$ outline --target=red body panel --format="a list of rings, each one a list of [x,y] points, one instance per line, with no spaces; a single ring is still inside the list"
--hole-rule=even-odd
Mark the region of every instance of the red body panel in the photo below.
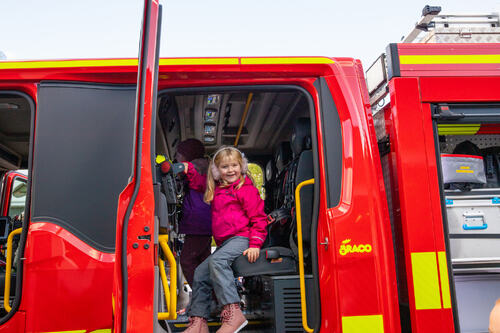
[[[339,205],[326,211],[326,220],[320,220],[320,227],[318,231],[318,239],[323,240],[322,234],[328,235],[332,245],[328,251],[328,260],[320,260],[319,265],[321,271],[322,309],[325,313],[325,328],[330,327],[326,331],[341,332],[342,317],[382,315],[385,332],[400,332],[397,292],[389,217],[385,202],[385,192],[383,185],[370,108],[364,86],[360,86],[360,76],[349,75],[355,67],[340,67],[335,77],[331,76],[327,80],[338,110],[341,122],[343,141],[343,154],[342,191]],[[372,251],[363,253],[342,253],[342,246],[347,241],[353,245],[369,245]],[[324,248],[320,246],[319,253],[323,252]]]
[[[500,44],[492,43],[485,44],[481,43],[462,44],[458,43],[450,44],[443,43],[427,44],[417,44],[405,43],[397,44],[400,61],[400,65],[401,77],[446,77],[469,76],[498,76],[498,60],[491,57],[500,55]]]
[[[112,276],[115,258],[114,254],[108,254],[100,252],[92,248],[69,232],[54,224],[37,222],[30,225],[25,253],[23,288],[23,295],[20,310],[26,312],[26,332],[64,331],[82,329],[93,330],[111,328],[112,324],[111,298]]]
[[[411,257],[412,253],[445,251],[444,237],[442,223],[439,191],[431,116],[429,106],[422,106],[419,95],[418,80],[413,78],[409,79],[393,79],[390,84],[391,98],[391,119],[387,131],[391,139],[391,155],[389,159],[394,164],[393,169],[396,173],[399,207],[404,244],[408,292],[410,304],[412,329],[415,332],[454,332],[451,309],[415,310],[415,300]]]

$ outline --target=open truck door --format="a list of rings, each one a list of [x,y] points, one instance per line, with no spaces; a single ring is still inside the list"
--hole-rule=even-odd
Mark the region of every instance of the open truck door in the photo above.
[[[129,183],[120,196],[117,216],[116,239],[116,256],[113,285],[114,321],[114,332],[153,332],[156,310],[154,306],[155,302],[155,269],[157,242],[155,238],[154,212],[147,207],[154,207],[154,196],[152,182],[153,174],[152,170],[151,135],[154,119],[154,111],[156,107],[156,95],[159,49],[160,22],[161,10],[158,0],[145,0],[140,42],[135,115],[135,130],[132,173]],[[150,322],[143,318],[151,318]]]
[[[16,247],[12,248],[12,262],[16,275],[11,276],[12,289],[0,311],[0,332],[110,331],[114,324],[115,332],[152,331],[153,324],[154,240],[151,236],[153,228],[153,212],[143,207],[154,207],[151,176],[150,139],[157,61],[157,41],[159,6],[158,1],[145,1],[144,18],[139,60],[139,74],[136,87],[135,60],[128,60],[47,62],[47,68],[60,68],[78,64],[84,67],[87,78],[63,70],[57,75],[33,80],[27,93],[0,91],[2,102],[15,110],[3,110],[0,119],[12,118],[11,123],[21,124],[16,137],[17,146],[2,136],[2,147],[9,146],[10,160],[2,159],[2,167],[9,171],[27,167],[26,204]],[[108,66],[118,66],[123,72],[113,79],[97,78],[91,73],[101,71]],[[151,312],[150,325],[138,327],[136,319]],[[112,308],[113,299],[115,307],[114,318]],[[128,260],[122,261],[122,254]]]

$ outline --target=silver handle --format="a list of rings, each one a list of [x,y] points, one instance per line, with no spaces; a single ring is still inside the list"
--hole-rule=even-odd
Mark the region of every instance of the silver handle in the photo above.
[[[329,242],[328,237],[325,237],[324,242],[320,242],[320,245],[324,245],[325,246],[325,250],[329,249],[328,248]]]

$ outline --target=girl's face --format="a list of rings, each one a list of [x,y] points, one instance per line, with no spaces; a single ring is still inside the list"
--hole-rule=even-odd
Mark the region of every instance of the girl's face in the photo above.
[[[239,163],[236,159],[232,158],[224,158],[218,166],[218,169],[220,173],[221,177],[222,180],[228,183],[232,183],[239,180],[241,175],[241,167]]]

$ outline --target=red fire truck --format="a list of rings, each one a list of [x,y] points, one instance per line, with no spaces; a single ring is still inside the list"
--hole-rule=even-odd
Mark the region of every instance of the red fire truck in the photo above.
[[[243,256],[233,266],[250,329],[259,332],[458,332],[463,315],[457,276],[477,276],[488,283],[468,285],[482,287],[496,279],[495,258],[483,258],[482,264],[454,252],[453,235],[447,225],[448,210],[462,199],[481,200],[495,191],[469,187],[462,190],[444,189],[439,153],[454,153],[441,145],[452,135],[442,129],[472,127],[478,130],[467,134],[470,140],[486,131],[494,137],[499,124],[500,78],[495,72],[500,56],[499,44],[464,45],[392,44],[388,58],[389,77],[369,93],[360,61],[349,58],[304,57],[266,58],[159,58],[159,20],[162,14],[156,1],[145,1],[139,59],[126,59],[0,62],[0,169],[7,184],[13,184],[13,170],[27,169],[25,210],[10,217],[11,198],[17,186],[3,185],[1,211],[7,238],[2,248],[5,264],[0,332],[147,332],[182,331],[187,320],[177,315],[177,296],[183,288],[177,265],[182,237],[176,231],[182,191],[181,180],[173,172],[163,173],[156,161],[157,154],[172,160],[179,141],[192,137],[200,139],[210,153],[221,145],[237,145],[265,174],[265,200],[267,212],[281,212],[268,227],[268,237],[257,264],[249,264]],[[470,214],[466,223],[476,234],[484,224],[492,225],[496,222]],[[376,116],[381,131],[375,131],[372,108],[388,91],[391,99]],[[470,112],[481,114],[480,119],[469,118]],[[208,323],[217,329],[216,317]]]

